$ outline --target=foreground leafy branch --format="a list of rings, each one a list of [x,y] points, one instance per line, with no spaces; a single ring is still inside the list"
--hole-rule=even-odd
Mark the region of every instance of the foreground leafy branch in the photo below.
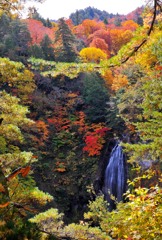
[[[148,38],[151,34],[154,28],[154,27],[156,20],[158,12],[158,9],[161,13],[162,11],[162,7],[161,3],[162,4],[161,0],[154,0],[153,3],[153,11],[152,20],[149,28],[146,34],[146,38],[143,39],[139,44],[135,46],[131,52],[130,52],[126,58],[122,59],[120,63],[123,64],[127,62],[135,53],[139,51],[143,45],[147,42]],[[108,67],[113,67],[117,66],[114,64],[112,64]]]

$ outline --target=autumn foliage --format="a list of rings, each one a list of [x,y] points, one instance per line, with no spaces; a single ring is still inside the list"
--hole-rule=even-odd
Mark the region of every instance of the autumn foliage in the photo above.
[[[52,117],[47,119],[48,123],[52,126],[53,125],[58,132],[62,130],[67,130],[70,126],[70,122],[67,117],[68,117],[68,114],[66,108],[61,106],[56,106]]]
[[[110,130],[110,129],[101,125],[92,125],[92,132],[90,131],[86,133],[85,138],[85,142],[86,144],[84,148],[83,147],[83,151],[88,152],[88,154],[89,156],[100,155],[101,150],[103,147],[104,142],[105,144],[105,140],[104,138],[108,130]]]
[[[104,39],[98,38],[94,38],[92,42],[90,43],[90,47],[93,47],[101,49],[102,51],[106,53],[108,59],[110,57],[110,53],[109,50],[108,45],[105,41]]]
[[[106,52],[105,54],[100,48],[92,47],[88,47],[90,48],[85,48],[80,51],[80,55],[81,59],[83,59],[84,62],[94,62],[98,63],[102,60],[108,59],[107,58]]]
[[[93,239],[108,240],[113,239],[124,240],[160,240],[162,235],[161,228],[162,221],[161,214],[161,171],[160,166],[162,139],[161,121],[162,117],[161,96],[162,67],[161,50],[161,25],[157,22],[152,32],[148,35],[148,28],[151,20],[152,12],[146,15],[144,26],[138,29],[139,18],[135,14],[102,20],[98,18],[85,20],[78,25],[74,25],[71,19],[61,19],[57,22],[41,21],[31,18],[19,21],[25,22],[31,36],[25,43],[30,52],[25,52],[23,60],[25,64],[12,61],[5,57],[14,56],[12,45],[12,36],[9,29],[5,30],[5,23],[12,25],[12,20],[1,16],[0,10],[0,37],[5,34],[0,45],[0,95],[0,213],[0,238],[5,239],[71,239],[82,240]],[[92,186],[98,181],[100,194],[104,186],[104,173],[112,145],[117,140],[121,140],[129,163],[128,174],[130,178],[125,202],[117,203],[115,211],[110,212],[102,194],[98,197]],[[79,224],[71,224],[65,226],[62,218],[64,214],[59,214],[55,207],[65,214],[65,222],[69,223],[83,219]],[[24,34],[20,31],[20,39],[13,40],[18,42],[15,48],[19,53],[19,42],[23,47]],[[42,206],[51,201],[50,206],[54,208],[42,213]],[[96,199],[89,204],[89,211],[83,215],[84,210],[90,198]],[[147,171],[144,167],[143,160],[150,164],[152,172]],[[32,55],[35,49],[35,45],[40,52],[36,60]],[[21,0],[12,0],[11,3],[17,5]],[[140,51],[135,51],[143,39]],[[51,194],[40,191],[38,186]],[[34,237],[38,228],[39,236]],[[10,54],[5,50],[10,47]],[[160,4],[158,0],[153,2]],[[127,61],[122,61],[126,57]]]
[[[99,48],[104,51],[107,55],[109,58],[111,52],[111,55],[115,55],[123,45],[129,42],[133,36],[133,32],[140,26],[132,20],[127,20],[122,22],[120,26],[116,26],[112,24],[113,20],[113,18],[107,26],[106,27],[103,23],[96,21],[98,20],[85,20],[80,24],[78,26],[74,27],[74,31],[73,31],[76,36],[82,39],[85,43],[87,47],[95,47]]]
[[[104,72],[103,77],[108,88],[114,91],[117,91],[121,89],[122,88],[127,86],[129,82],[128,83],[128,79],[126,75],[120,74],[116,72],[113,72],[109,69]]]
[[[48,35],[51,40],[55,39],[54,38],[54,30],[50,28],[44,26],[43,23],[37,20],[33,19],[27,19],[25,20],[24,20],[27,24],[31,37],[32,41],[31,39],[30,45],[39,44],[40,44],[43,39],[45,35]]]

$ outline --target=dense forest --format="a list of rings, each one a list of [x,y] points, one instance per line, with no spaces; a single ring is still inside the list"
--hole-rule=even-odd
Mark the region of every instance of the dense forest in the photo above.
[[[0,240],[39,240],[51,239],[60,240],[162,240],[162,100],[162,0],[147,0],[146,5],[126,15],[112,14],[89,7],[83,10],[78,10],[70,15],[69,19],[61,18],[56,21],[43,18],[34,7],[28,8],[28,15],[25,20],[21,14],[25,0],[1,0],[0,5]],[[106,173],[114,180],[118,176],[124,176],[124,186],[119,199],[117,184],[113,182],[113,192],[106,190]],[[118,164],[113,170],[114,152],[120,146],[120,160],[124,159],[121,171]]]

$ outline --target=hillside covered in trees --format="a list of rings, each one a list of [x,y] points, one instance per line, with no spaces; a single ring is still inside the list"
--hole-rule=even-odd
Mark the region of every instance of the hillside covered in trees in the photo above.
[[[110,19],[110,22],[113,17],[113,21],[114,21],[114,19],[116,24],[120,24],[121,21],[125,19],[129,20],[133,20],[140,24],[142,16],[141,15],[143,11],[143,7],[135,9],[134,11],[126,15],[115,14],[109,13],[105,11],[102,11],[92,7],[87,7],[87,8],[79,10],[78,9],[75,13],[71,13],[69,17],[72,21],[74,25],[78,25],[83,22],[83,20],[87,19],[94,20],[92,19],[96,19],[99,21],[106,21],[104,22],[108,24],[108,23]]]
[[[89,7],[83,10],[78,10],[70,15],[69,19],[62,18],[57,21],[42,18],[35,8],[30,8],[26,19],[22,19],[20,14],[23,4],[22,0],[0,1],[0,156],[0,239],[5,240],[39,239],[94,240],[162,240],[162,190],[161,186],[162,178],[161,172],[162,168],[162,68],[162,0],[150,0],[143,8],[139,8],[125,16],[119,14],[115,15]],[[123,169],[126,170],[126,182],[121,201],[117,198],[118,194],[110,195],[110,202],[105,195],[105,173],[116,145],[121,146],[125,160]],[[110,169],[109,175],[113,174],[113,180],[116,175],[116,170]],[[112,200],[113,208],[109,207]]]

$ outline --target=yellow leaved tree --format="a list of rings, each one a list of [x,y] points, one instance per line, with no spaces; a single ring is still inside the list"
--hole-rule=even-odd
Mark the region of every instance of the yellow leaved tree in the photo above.
[[[34,90],[34,85],[31,73],[20,63],[16,63],[12,62],[8,59],[1,59],[0,66],[0,85],[1,89],[0,96],[0,239],[10,239],[18,234],[18,236],[24,238],[26,233],[20,233],[26,224],[29,212],[30,215],[35,213],[35,209],[33,209],[33,203],[35,206],[45,204],[54,198],[48,194],[43,192],[38,189],[34,180],[31,175],[32,171],[32,163],[36,160],[32,152],[23,150],[25,149],[23,131],[24,133],[35,123],[26,116],[29,112],[28,107],[21,105],[21,102],[26,103],[28,102],[27,95]],[[17,96],[23,97],[19,99]],[[24,86],[24,94],[23,91],[23,84]],[[28,229],[29,233],[30,229]]]
[[[87,48],[83,48],[80,52],[79,54],[80,56],[84,63],[85,62],[93,62],[98,63],[102,60],[106,60],[107,58],[107,56],[101,49],[93,47],[89,47]]]

